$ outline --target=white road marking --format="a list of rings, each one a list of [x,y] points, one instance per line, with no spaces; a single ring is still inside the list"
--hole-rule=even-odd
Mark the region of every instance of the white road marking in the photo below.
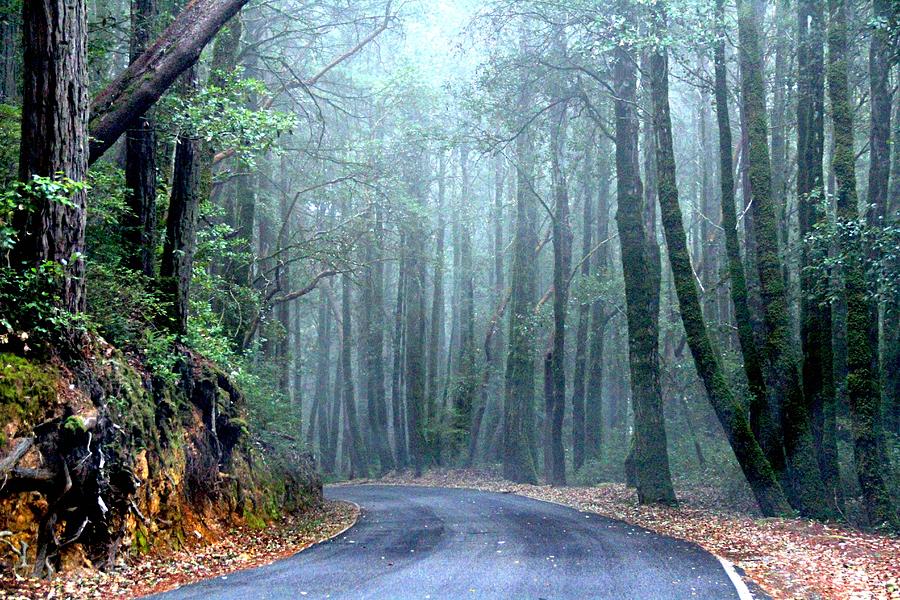
[[[740,600],[754,600],[752,595],[745,583],[735,570],[733,564],[729,561],[721,557],[716,556],[735,588],[738,594]]]

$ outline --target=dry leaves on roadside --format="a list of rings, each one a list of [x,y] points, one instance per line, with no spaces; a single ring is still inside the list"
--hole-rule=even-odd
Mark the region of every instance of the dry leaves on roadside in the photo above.
[[[219,539],[207,544],[199,541],[189,548],[159,556],[142,557],[110,572],[88,571],[65,573],[50,581],[27,579],[15,579],[5,574],[0,574],[0,599],[35,599],[40,598],[95,599],[132,598],[171,589],[200,580],[226,575],[235,571],[264,565],[296,553],[316,543],[330,538],[353,524],[358,516],[358,509],[351,504],[340,502],[326,502],[320,510],[297,516],[288,516],[261,529],[254,529],[246,526],[233,529]]]

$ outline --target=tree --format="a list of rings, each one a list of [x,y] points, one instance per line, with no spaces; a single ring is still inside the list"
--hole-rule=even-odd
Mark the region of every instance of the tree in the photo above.
[[[622,249],[621,257],[625,283],[629,344],[629,358],[634,416],[634,471],[640,503],[675,503],[675,496],[671,483],[659,375],[658,330],[653,312],[653,283],[651,259],[643,218],[643,190],[638,163],[638,123],[636,111],[636,78],[635,59],[628,47],[620,46],[615,51],[613,71],[618,209],[616,216]]]
[[[537,242],[533,217],[535,199],[533,193],[533,141],[528,131],[523,131],[515,141],[516,165],[516,216],[510,275],[511,290],[507,363],[505,377],[505,394],[503,424],[503,474],[505,478],[522,483],[537,483],[536,467],[531,447],[533,443],[534,359],[533,309],[535,300],[535,250]],[[520,110],[526,110],[533,98],[524,84],[518,91],[517,105]]]
[[[650,56],[650,70],[655,138],[654,152],[656,156],[660,206],[671,268],[685,332],[697,372],[703,382],[707,394],[763,513],[769,515],[786,515],[790,513],[790,507],[778,483],[775,473],[752,434],[742,405],[733,395],[718,359],[718,353],[708,333],[691,264],[679,201],[669,99],[668,68],[668,52],[664,45],[657,45]],[[667,17],[661,5],[656,5],[653,16],[656,34],[660,38],[666,30]]]
[[[756,12],[750,0],[740,0],[738,10],[739,52],[743,106],[748,126],[748,150],[747,159],[752,208],[757,270],[759,275],[766,333],[765,353],[767,370],[767,386],[769,410],[779,415],[786,460],[786,490],[793,506],[809,516],[827,517],[831,513],[821,501],[826,494],[819,471],[812,438],[809,415],[800,380],[800,361],[792,341],[787,298],[777,237],[778,221],[773,193],[768,144],[768,125],[766,112],[760,35]]]
[[[24,56],[22,68],[23,76],[21,138],[19,157],[19,180],[28,186],[35,176],[56,179],[63,177],[77,183],[84,182],[87,172],[87,128],[88,108],[86,54],[87,44],[87,19],[85,1],[37,0],[23,3],[22,23]],[[14,225],[19,237],[10,256],[10,263],[21,270],[39,267],[48,261],[60,266],[62,274],[51,283],[60,307],[72,312],[81,312],[85,305],[84,257],[86,216],[86,189],[76,184],[62,199],[34,190],[31,210],[17,211]]]
[[[824,131],[824,10],[821,2],[802,0],[797,4],[798,36],[798,78],[797,137],[798,141],[797,192],[800,236],[809,236],[817,223],[822,223],[827,217],[821,209],[824,196],[823,173]],[[835,409],[835,394],[833,368],[831,307],[815,295],[816,277],[809,268],[811,259],[805,246],[801,258],[801,287],[800,312],[804,394],[809,405],[819,464],[829,500],[833,502],[838,484]]]
[[[839,238],[840,251],[845,258],[842,271],[847,310],[847,338],[848,366],[847,386],[857,475],[863,494],[870,524],[895,523],[897,516],[884,480],[885,467],[881,445],[881,408],[877,356],[877,311],[874,303],[868,296],[863,262],[869,257],[860,238],[852,233]],[[832,164],[837,184],[837,217],[847,224],[858,218],[855,163],[853,144],[853,113],[848,81],[847,8],[843,0],[828,0],[828,91],[831,104],[834,141]]]

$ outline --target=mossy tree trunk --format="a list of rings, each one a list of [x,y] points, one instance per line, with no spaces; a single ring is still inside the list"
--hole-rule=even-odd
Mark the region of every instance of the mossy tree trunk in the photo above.
[[[653,108],[659,199],[670,264],[684,328],[697,372],[703,382],[708,396],[745,475],[764,514],[782,516],[790,513],[790,507],[779,485],[776,475],[752,433],[742,403],[733,395],[718,359],[718,351],[713,344],[706,326],[687,243],[679,201],[669,99],[667,50],[661,45],[650,54],[650,68]],[[653,10],[657,34],[665,32],[666,16],[661,7]]]
[[[427,404],[424,417],[432,424],[440,418],[441,398],[439,370],[445,339],[445,309],[444,276],[446,221],[445,209],[446,183],[446,168],[447,158],[445,154],[440,153],[437,179],[438,189],[436,204],[437,221],[435,229],[435,251],[430,322],[429,321],[428,354],[426,389]],[[428,453],[429,459],[436,462],[439,458],[439,446],[433,438],[429,443]]]
[[[848,363],[847,390],[857,476],[864,498],[869,522],[872,526],[897,522],[897,517],[883,475],[889,472],[881,447],[882,441],[881,403],[877,351],[877,307],[868,295],[864,264],[869,257],[858,235],[847,234],[840,239],[847,314],[847,359]],[[847,6],[843,0],[828,0],[828,90],[832,111],[834,146],[832,162],[836,180],[838,218],[846,222],[858,219],[854,145],[853,107],[848,82],[848,55]]]
[[[787,471],[786,490],[793,506],[807,516],[828,517],[832,513],[822,499],[827,495],[819,471],[811,429],[808,407],[804,397],[800,374],[801,359],[794,346],[790,325],[788,301],[778,243],[778,219],[773,191],[769,150],[761,37],[757,14],[750,0],[740,0],[738,9],[739,53],[743,102],[748,126],[748,163],[756,254],[766,332],[765,355],[766,381],[770,410],[777,414],[782,431]]]
[[[797,190],[799,226],[801,237],[811,233],[815,225],[828,217],[820,209],[824,196],[823,166],[824,144],[824,13],[822,3],[817,0],[800,0],[797,5],[798,41],[797,57],[798,67],[798,93],[797,116],[798,145]],[[834,378],[833,377],[832,328],[831,307],[820,298],[813,297],[816,286],[815,277],[808,269],[811,259],[805,245],[800,260],[800,315],[804,394],[810,409],[819,465],[829,501],[835,504],[839,485],[837,463]]]
[[[740,243],[738,238],[732,153],[732,137],[728,101],[728,77],[725,50],[724,0],[717,0],[717,27],[714,51],[715,86],[715,102],[719,135],[720,181],[722,213],[722,224],[725,235],[731,296],[744,370],[748,383],[750,395],[749,411],[751,429],[775,473],[782,473],[784,469],[784,457],[782,445],[768,408],[767,393],[763,370],[763,357],[755,338],[744,269],[740,254]]]
[[[639,174],[637,98],[635,58],[630,48],[621,45],[615,52],[613,74],[615,101],[615,124],[618,209],[616,217],[620,236],[627,308],[632,399],[634,415],[634,471],[640,503],[675,503],[675,496],[671,481],[659,377],[658,336],[657,320],[654,316],[653,267],[650,263],[653,254],[648,247],[643,218],[643,189]]]
[[[406,437],[406,427],[403,415],[403,395],[404,345],[404,329],[406,305],[407,259],[405,232],[400,231],[400,255],[397,282],[397,291],[394,315],[394,328],[392,344],[393,362],[391,389],[392,423],[395,459],[398,469],[405,469],[409,463],[409,457]]]

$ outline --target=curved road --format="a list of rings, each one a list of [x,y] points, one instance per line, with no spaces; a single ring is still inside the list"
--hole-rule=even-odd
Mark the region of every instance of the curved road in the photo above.
[[[361,485],[327,488],[329,498],[356,502],[363,509],[358,523],[345,533],[294,556],[260,568],[243,571],[185,587],[156,597],[168,599],[222,598],[254,600],[308,598],[363,599],[431,598],[603,599],[747,599],[750,595],[741,596],[717,559],[695,545],[670,538],[597,515],[514,495],[439,488]]]

